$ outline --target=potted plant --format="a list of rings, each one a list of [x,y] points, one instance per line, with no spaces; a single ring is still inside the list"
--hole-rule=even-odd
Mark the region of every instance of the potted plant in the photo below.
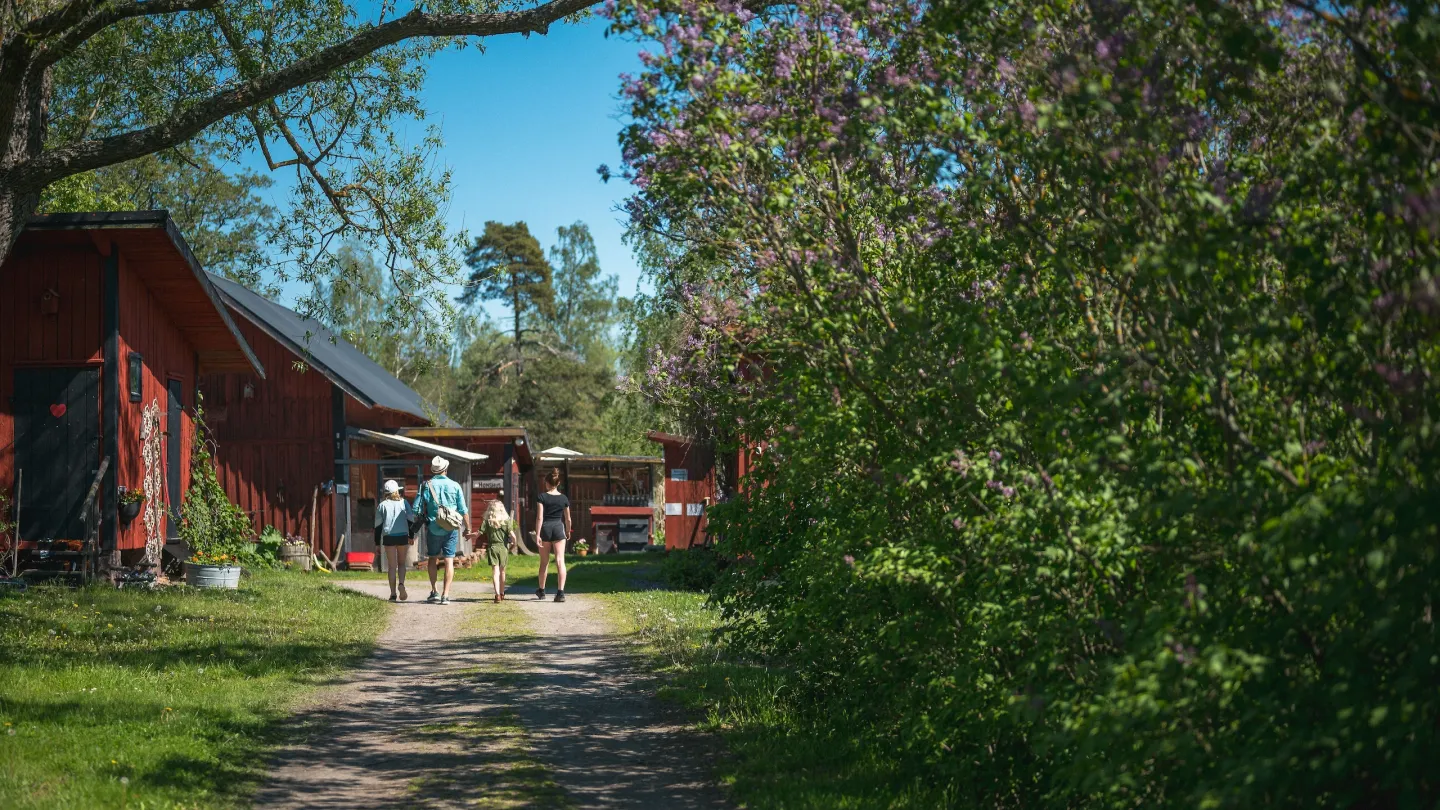
[[[185,566],[186,584],[203,588],[237,588],[241,571],[240,560],[250,551],[252,527],[246,514],[229,501],[217,479],[201,408],[197,402],[191,460],[191,485],[185,496],[179,524],[179,535],[191,552]]]
[[[118,499],[118,513],[122,521],[127,524],[134,520],[139,514],[147,496],[143,488],[127,489],[122,487]]]
[[[586,540],[582,539],[575,545],[575,550],[578,555],[582,557],[587,556],[589,552],[589,546]]]

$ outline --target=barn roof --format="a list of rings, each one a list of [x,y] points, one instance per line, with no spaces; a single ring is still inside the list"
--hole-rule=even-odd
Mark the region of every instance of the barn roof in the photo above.
[[[232,320],[210,278],[195,256],[167,210],[146,211],[63,213],[30,217],[22,240],[88,239],[104,256],[117,247],[129,270],[137,274],[176,326],[196,350],[203,371],[253,371],[264,379],[264,368]]]
[[[316,320],[304,317],[286,307],[271,301],[232,281],[211,274],[211,279],[229,306],[366,407],[376,407],[409,414],[430,421],[432,412],[422,397],[354,346]]]

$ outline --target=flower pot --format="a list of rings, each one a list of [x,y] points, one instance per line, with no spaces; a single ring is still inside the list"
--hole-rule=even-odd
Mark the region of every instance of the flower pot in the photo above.
[[[311,571],[312,556],[309,548],[303,545],[287,544],[281,546],[279,556],[280,562],[288,567],[292,566],[304,571]]]
[[[186,562],[185,567],[185,579],[187,584],[193,587],[202,588],[236,589],[238,586],[241,570],[238,565],[213,565],[192,563]]]
[[[119,505],[118,514],[123,523],[127,523],[132,522],[140,513],[144,502],[136,501]]]
[[[577,554],[582,557],[587,556],[589,552],[589,548],[581,548],[577,550]]]

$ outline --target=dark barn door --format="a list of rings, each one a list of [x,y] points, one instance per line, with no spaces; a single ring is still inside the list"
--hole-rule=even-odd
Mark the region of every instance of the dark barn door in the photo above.
[[[167,382],[168,401],[166,445],[167,503],[169,507],[167,518],[167,539],[172,540],[178,539],[178,517],[182,503],[181,482],[182,422],[182,381],[172,379]]]
[[[14,390],[16,463],[23,476],[20,535],[25,540],[64,539],[85,539],[83,501],[100,463],[100,423],[98,411],[99,368],[31,368],[15,370]]]

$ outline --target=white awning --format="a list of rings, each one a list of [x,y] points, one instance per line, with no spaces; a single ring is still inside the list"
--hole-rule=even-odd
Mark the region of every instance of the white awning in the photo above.
[[[577,457],[583,455],[582,453],[562,447],[556,446],[543,451],[538,455],[543,458],[548,457],[558,458],[567,457]]]
[[[437,456],[453,461],[476,463],[488,459],[487,455],[466,451],[427,442],[405,436],[382,433],[365,429],[349,429],[349,436],[354,439],[409,452],[420,453]]]

